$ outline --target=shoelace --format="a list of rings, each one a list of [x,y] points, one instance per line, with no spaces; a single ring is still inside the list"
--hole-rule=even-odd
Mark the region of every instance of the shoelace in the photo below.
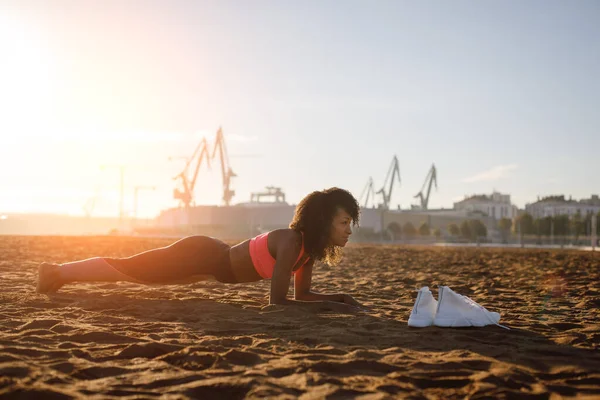
[[[417,309],[420,299],[419,293],[421,292],[421,289],[415,289],[415,290],[417,293],[417,297],[414,305],[412,311],[414,314],[418,314]]]
[[[472,307],[476,307],[481,309],[488,320],[489,321],[493,324],[507,330],[511,329],[507,327],[496,322],[490,317],[489,313],[484,307],[480,305],[470,298],[464,295],[460,295],[465,301],[468,304]]]

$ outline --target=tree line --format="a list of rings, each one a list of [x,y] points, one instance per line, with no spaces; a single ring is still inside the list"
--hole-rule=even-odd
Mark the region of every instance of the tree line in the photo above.
[[[541,218],[535,218],[529,213],[521,214],[513,220],[504,217],[498,221],[497,226],[505,242],[512,233],[516,235],[555,236],[570,236],[578,240],[580,236],[588,236],[592,234],[592,214],[583,215],[579,211],[571,217],[567,215],[548,216]],[[486,238],[489,234],[486,225],[478,219],[470,219],[457,223],[451,223],[446,228],[447,234],[452,237],[475,241]],[[442,235],[442,230],[438,228],[432,229],[425,221],[417,227],[408,221],[403,226],[396,222],[391,222],[386,229],[396,239],[405,238],[410,239],[418,237],[428,237],[432,235],[439,239]],[[600,211],[597,215],[596,233],[600,238]]]
[[[447,231],[450,236],[475,241],[479,238],[484,238],[488,236],[487,227],[479,219],[469,219],[461,222],[460,224],[452,223],[447,226]],[[391,222],[388,226],[388,231],[396,238],[406,238],[411,239],[417,237],[428,237],[432,235],[439,239],[442,235],[442,232],[440,228],[435,228],[432,230],[426,222],[421,223],[417,229],[411,222],[407,222],[402,226],[396,222]]]
[[[506,232],[512,232],[516,234],[544,236],[572,236],[577,239],[581,236],[588,236],[592,234],[592,216],[594,215],[589,213],[584,216],[579,211],[571,217],[565,214],[561,215],[538,218],[534,218],[531,214],[525,213],[519,216],[513,221],[505,219],[499,221],[499,230]],[[597,215],[596,234],[600,236],[600,211]]]

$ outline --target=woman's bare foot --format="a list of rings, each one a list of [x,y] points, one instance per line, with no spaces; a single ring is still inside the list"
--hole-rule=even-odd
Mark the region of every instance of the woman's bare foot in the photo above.
[[[38,270],[38,278],[37,289],[36,289],[38,293],[53,293],[55,292],[66,283],[61,278],[58,268],[61,267],[57,264],[47,263],[44,262],[39,265]]]

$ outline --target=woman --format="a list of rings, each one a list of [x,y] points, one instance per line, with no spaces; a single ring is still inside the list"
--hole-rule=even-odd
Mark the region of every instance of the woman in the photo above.
[[[336,311],[355,311],[364,307],[348,294],[321,294],[310,291],[314,261],[319,260],[331,265],[338,264],[341,254],[340,249],[345,246],[352,232],[351,225],[359,225],[359,206],[357,200],[347,191],[336,187],[320,191],[315,191],[303,198],[296,208],[294,217],[288,229],[280,229],[256,236],[232,247],[214,238],[197,235],[184,238],[166,247],[154,249],[126,258],[113,258],[99,257],[63,264],[42,263],[39,267],[37,291],[41,293],[56,292],[62,285],[79,281],[100,281],[107,282],[126,281],[140,283],[188,283],[211,279],[226,283],[246,283],[271,278],[270,304],[294,305],[316,309],[324,309]],[[294,275],[294,300],[287,299],[290,277]]]

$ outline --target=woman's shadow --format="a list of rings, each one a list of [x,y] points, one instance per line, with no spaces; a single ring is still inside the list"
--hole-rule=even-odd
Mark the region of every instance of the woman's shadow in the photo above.
[[[505,329],[492,325],[481,328],[408,328],[404,314],[394,317],[377,315],[377,310],[371,313],[339,314],[328,312],[316,313],[290,307],[261,307],[265,299],[257,298],[252,301],[236,302],[212,299],[204,294],[199,297],[187,296],[181,299],[165,298],[153,298],[127,293],[105,293],[56,294],[50,297],[56,305],[55,312],[63,306],[71,312],[76,308],[86,311],[88,322],[103,330],[109,330],[113,335],[107,341],[115,341],[114,335],[132,339],[130,343],[153,349],[149,355],[156,356],[193,344],[217,351],[246,346],[260,339],[270,346],[285,346],[289,342],[305,347],[327,347],[335,349],[335,353],[343,354],[358,350],[392,351],[400,355],[413,351],[422,352],[448,352],[465,351],[458,354],[459,358],[469,359],[469,353],[477,353],[487,358],[531,368],[541,372],[549,372],[554,366],[573,366],[592,371],[600,371],[600,356],[596,349],[576,347],[568,344],[558,344],[542,334],[528,329]],[[482,368],[486,370],[490,362],[479,361]],[[128,358],[140,352],[130,351]],[[102,342],[101,336],[94,339]]]

